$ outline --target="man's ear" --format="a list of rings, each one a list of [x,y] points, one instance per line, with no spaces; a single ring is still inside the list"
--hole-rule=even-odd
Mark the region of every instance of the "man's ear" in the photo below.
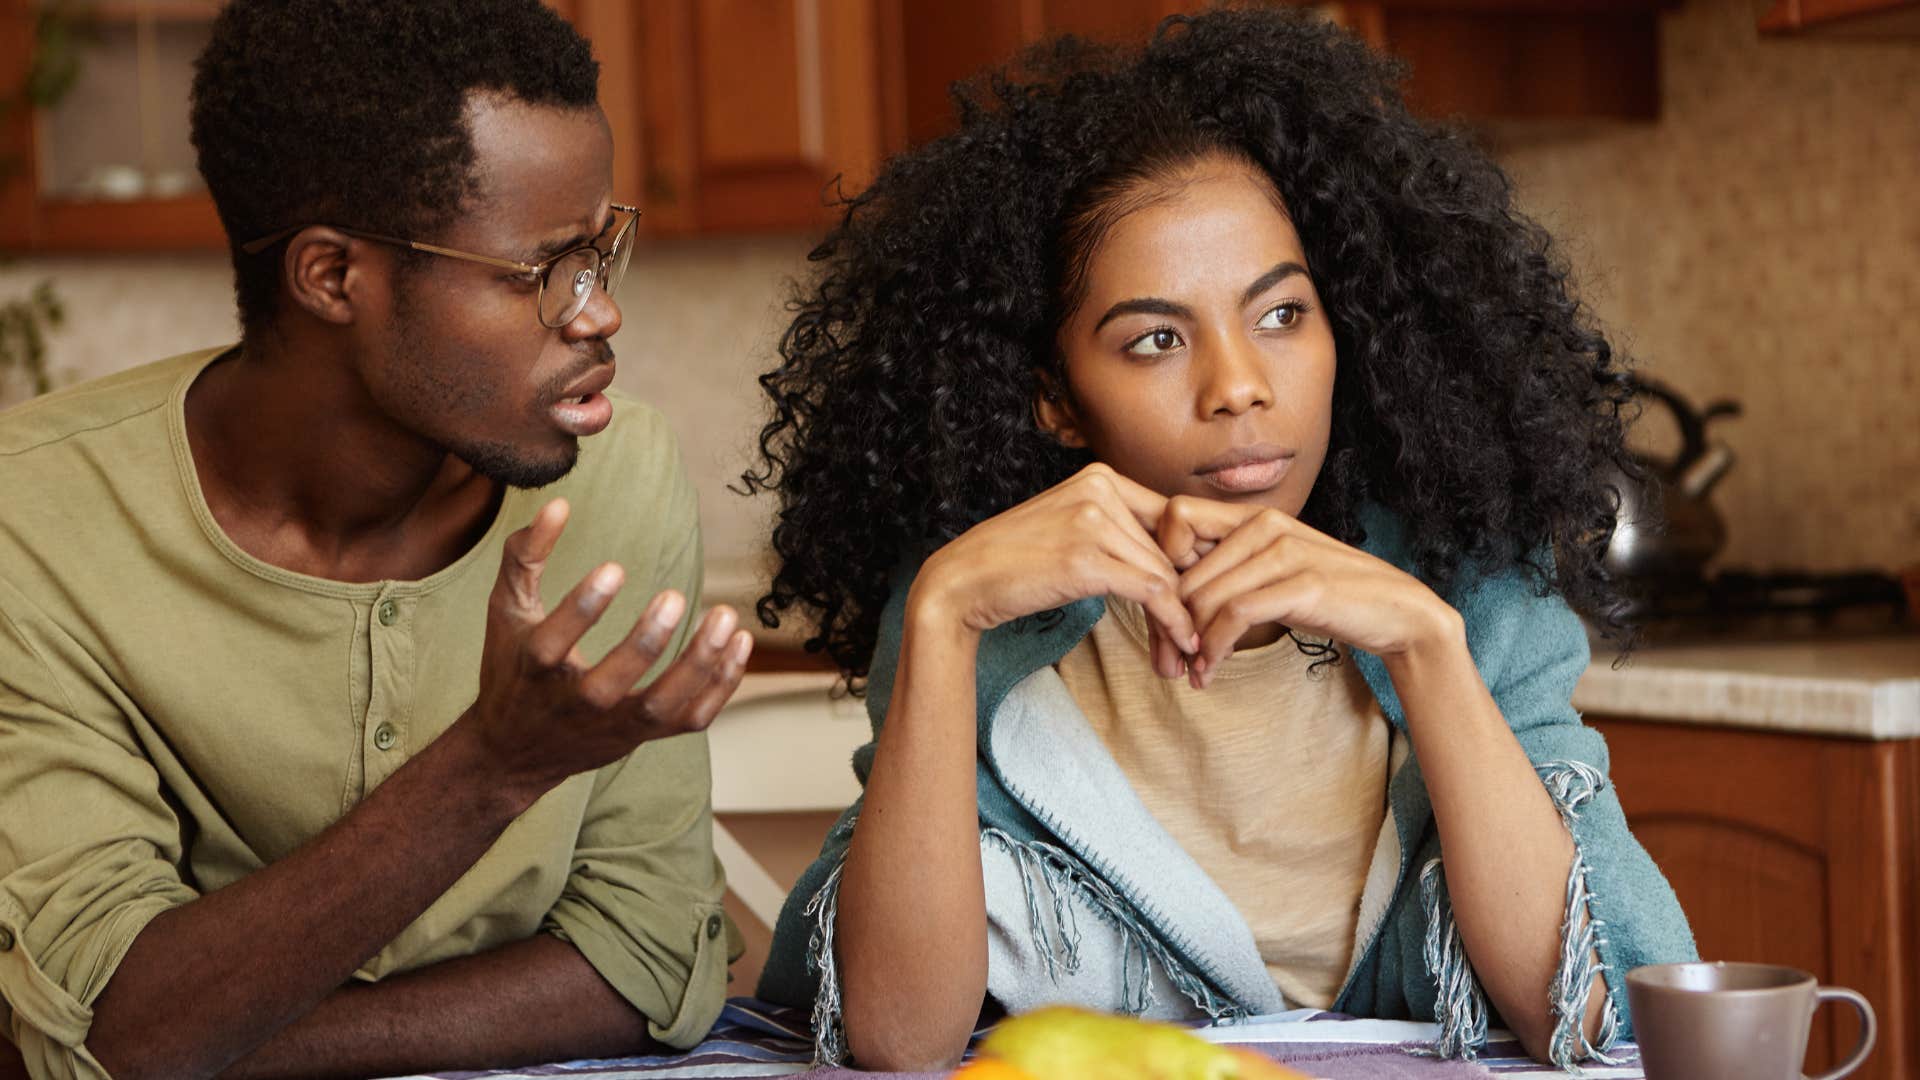
[[[314,226],[302,230],[289,241],[283,263],[284,286],[292,302],[322,321],[342,325],[353,323],[355,314],[355,296],[365,285],[371,244],[357,243],[350,236],[325,226]]]
[[[1087,445],[1070,398],[1059,380],[1051,372],[1039,371],[1037,375],[1038,386],[1033,401],[1034,418],[1040,429],[1050,435],[1065,448],[1084,449]]]

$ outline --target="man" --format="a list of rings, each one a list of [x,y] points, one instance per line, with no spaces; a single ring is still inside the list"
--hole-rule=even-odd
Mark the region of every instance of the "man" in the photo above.
[[[607,394],[620,315],[609,291],[633,244],[632,213],[612,202],[610,142],[588,45],[536,0],[234,0],[219,17],[193,86],[193,142],[232,245],[243,343],[169,360],[42,399],[0,417],[0,950],[0,1072],[44,1077],[341,1076],[492,1066],[695,1044],[719,1014],[730,942],[711,843],[705,727],[737,683],[752,641],[726,608],[693,619],[702,565],[694,499],[664,422],[647,408]]]

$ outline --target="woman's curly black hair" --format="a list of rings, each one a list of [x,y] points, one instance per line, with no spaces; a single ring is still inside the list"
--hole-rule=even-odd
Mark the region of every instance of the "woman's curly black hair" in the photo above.
[[[1056,330],[1077,301],[1086,262],[1127,191],[1209,153],[1238,155],[1270,176],[1301,239],[1334,334],[1338,358],[1329,456],[1301,517],[1344,542],[1361,542],[1360,507],[1377,502],[1403,519],[1420,576],[1444,595],[1466,568],[1528,567],[1540,587],[1613,625],[1618,601],[1600,560],[1617,501],[1602,472],[1609,464],[1639,476],[1622,445],[1629,384],[1605,339],[1592,327],[1544,230],[1514,208],[1509,178],[1463,135],[1410,117],[1398,91],[1401,69],[1336,28],[1300,12],[1241,10],[1167,19],[1144,49],[1124,50],[1066,38],[1036,46],[1009,67],[957,89],[958,131],[891,159],[810,256],[822,270],[798,289],[778,368],[760,378],[773,406],[746,489],[777,491],[776,574],[757,611],[769,625],[797,606],[818,625],[806,647],[827,652],[857,688],[867,672],[895,567],[1061,480],[1090,460],[1039,430],[1031,406],[1042,379],[1062,377]]]

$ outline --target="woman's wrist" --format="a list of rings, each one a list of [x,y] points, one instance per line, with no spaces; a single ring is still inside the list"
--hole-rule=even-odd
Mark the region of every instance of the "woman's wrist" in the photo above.
[[[1458,611],[1430,591],[1423,588],[1424,602],[1416,606],[1401,647],[1383,654],[1382,658],[1397,688],[1404,678],[1419,678],[1423,673],[1442,669],[1463,662],[1472,667],[1472,657],[1467,645],[1464,620]]]
[[[963,605],[957,602],[955,593],[938,574],[924,570],[910,588],[905,612],[904,639],[917,645],[949,645],[970,651],[976,647],[981,634],[966,624]]]

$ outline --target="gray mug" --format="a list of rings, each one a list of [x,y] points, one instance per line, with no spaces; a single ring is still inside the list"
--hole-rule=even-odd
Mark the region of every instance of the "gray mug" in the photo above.
[[[1875,1040],[1877,1022],[1869,1002],[1853,989],[1821,987],[1812,974],[1788,967],[1753,963],[1699,962],[1642,966],[1627,974],[1628,998],[1646,1080],[1801,1080],[1811,1021],[1819,1004],[1828,1000],[1852,1003],[1862,1017],[1859,1044],[1845,1063],[1816,1080],[1838,1080],[1855,1070],[1867,1058]]]

